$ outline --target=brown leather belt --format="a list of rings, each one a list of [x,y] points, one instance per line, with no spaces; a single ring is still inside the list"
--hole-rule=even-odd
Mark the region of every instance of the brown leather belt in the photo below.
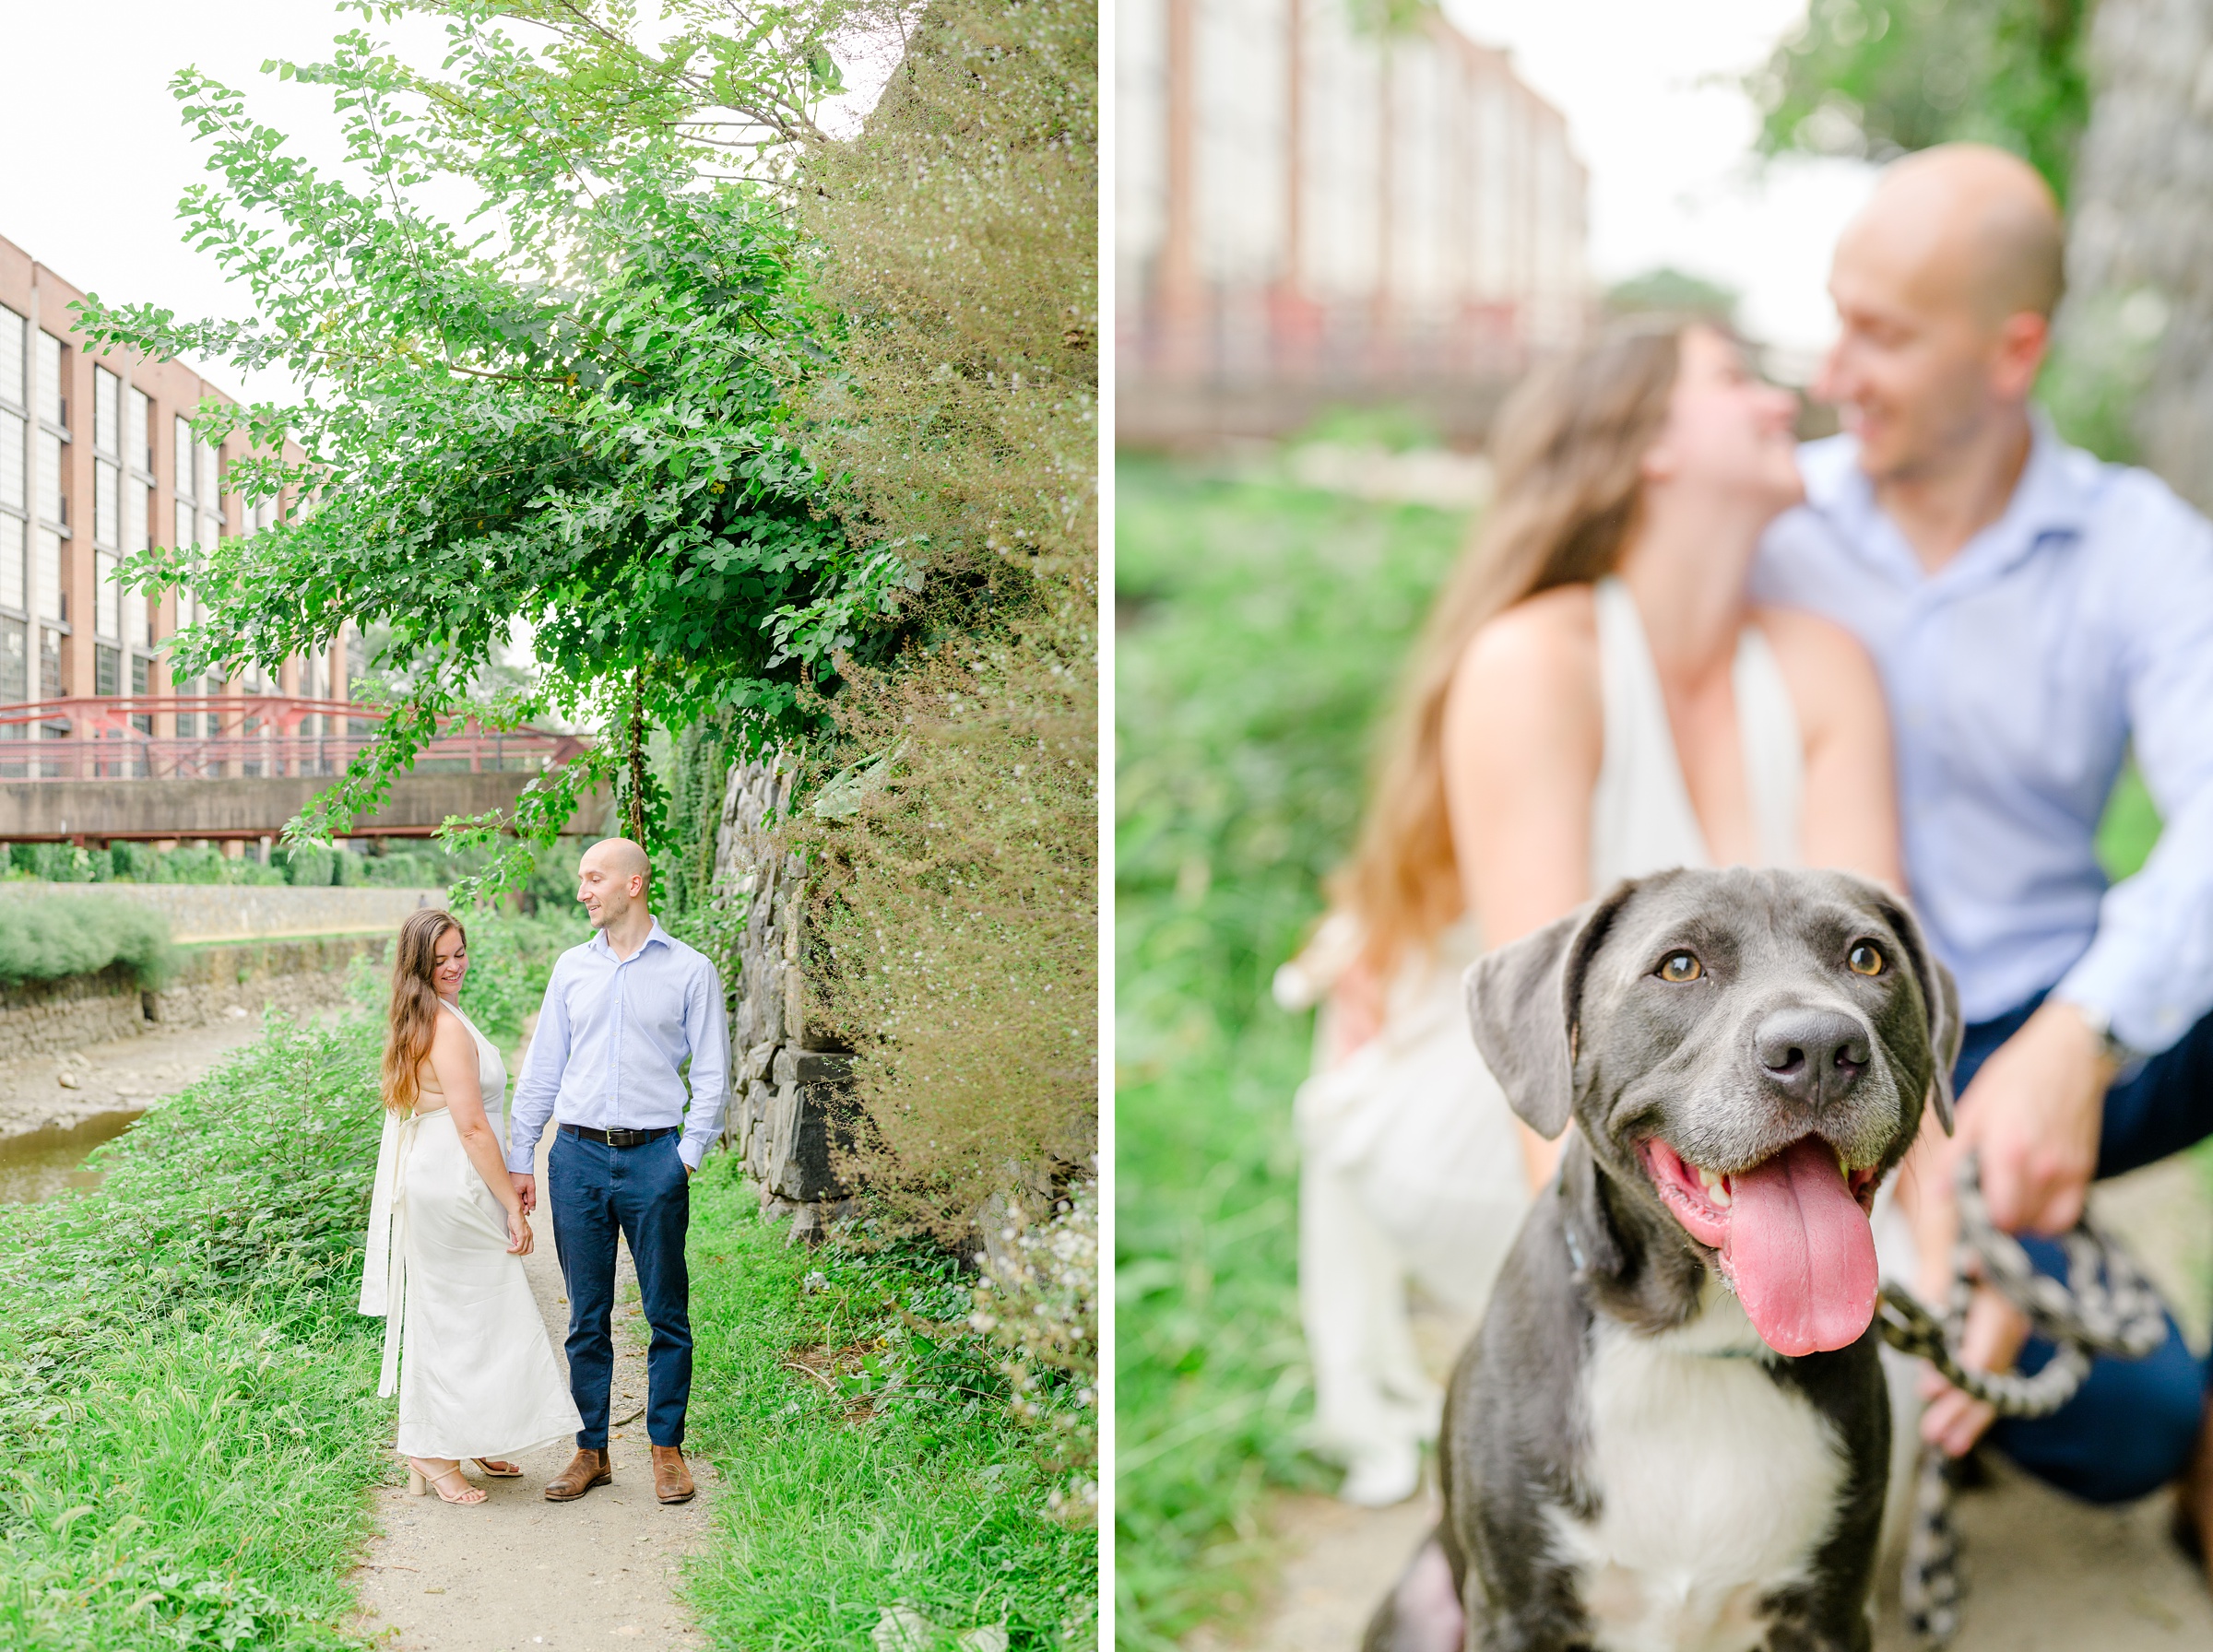
[[[643,1130],[617,1129],[605,1131],[595,1128],[568,1124],[559,1126],[561,1131],[571,1136],[601,1143],[615,1148],[627,1148],[638,1146],[678,1133],[680,1127],[669,1127]]]

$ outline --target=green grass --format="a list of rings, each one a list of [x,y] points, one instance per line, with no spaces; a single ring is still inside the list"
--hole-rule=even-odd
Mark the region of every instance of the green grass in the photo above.
[[[1462,542],[1461,518],[1273,487],[1210,480],[1154,462],[1123,462],[1118,484],[1118,1634],[1126,1648],[1165,1649],[1201,1622],[1234,1617],[1249,1605],[1268,1550],[1260,1504],[1270,1486],[1329,1489],[1333,1476],[1298,1448],[1311,1401],[1296,1302],[1296,1170],[1290,1097],[1308,1069],[1310,1022],[1270,1007],[1266,984],[1320,911],[1319,880],[1349,844],[1363,790],[1369,736],[1433,590]],[[2160,822],[2133,769],[2123,779],[2100,837],[2101,856],[2116,878],[2141,865]]]
[[[1435,585],[1460,549],[1462,519],[1427,509],[1379,507],[1306,490],[1206,480],[1154,462],[1123,462],[1118,480],[1118,1637],[1128,1648],[1166,1647],[1196,1623],[1240,1611],[1266,1547],[1256,1516],[1269,1484],[1328,1489],[1333,1478],[1297,1444],[1311,1401],[1295,1297],[1295,1172],[1290,1097],[1307,1070],[1309,1024],[1268,1004],[1267,981],[1320,911],[1320,879],[1346,848],[1360,807],[1369,726],[1389,692]]]
[[[713,1159],[694,1182],[690,1246],[695,1374],[688,1436],[721,1474],[713,1547],[692,1569],[688,1589],[714,1644],[755,1652],[843,1647],[867,1652],[885,1610],[905,1605],[937,1627],[933,1648],[981,1625],[1005,1625],[1014,1650],[1090,1647],[1095,1623],[1096,1537],[1047,1518],[1047,1479],[1031,1434],[1008,1413],[1006,1384],[984,1339],[965,1328],[969,1288],[954,1259],[923,1246],[787,1248],[783,1223],[766,1219],[732,1158]]]

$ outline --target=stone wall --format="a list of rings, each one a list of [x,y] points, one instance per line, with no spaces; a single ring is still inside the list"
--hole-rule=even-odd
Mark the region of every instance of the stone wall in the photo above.
[[[342,999],[347,968],[356,955],[383,959],[391,937],[381,933],[180,947],[172,977],[160,992],[139,990],[126,967],[117,966],[101,974],[0,986],[0,1061],[65,1051],[156,1031],[206,1026],[238,1014],[255,1015],[271,1007],[297,1016],[333,1006]]]
[[[421,907],[444,908],[444,891],[376,886],[317,887],[172,884],[27,882],[0,885],[0,916],[7,900],[20,896],[75,898],[90,896],[119,899],[159,914],[167,920],[172,938],[181,944],[325,935],[355,935],[382,930],[396,931],[408,914]]]
[[[850,1055],[833,1047],[821,1027],[811,1025],[802,970],[803,867],[799,856],[780,850],[772,832],[787,805],[797,765],[781,752],[767,760],[734,764],[728,780],[716,840],[716,899],[745,914],[731,1018],[732,1080],[724,1141],[743,1158],[750,1175],[764,1188],[772,1206],[798,1210],[797,1233],[816,1233],[825,1213],[850,1192],[837,1176],[834,1157],[841,1141],[837,1103],[849,1088]]]

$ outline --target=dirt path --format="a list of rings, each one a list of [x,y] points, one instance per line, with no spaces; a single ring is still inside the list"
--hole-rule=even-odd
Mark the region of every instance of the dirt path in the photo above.
[[[2163,1493],[2120,1511],[2085,1507],[1997,1463],[1991,1486],[1962,1496],[1957,1504],[1970,1596],[1954,1652],[2162,1652],[2213,1646],[2213,1600],[2198,1570],[2167,1540],[2170,1498]],[[1426,1497],[1380,1512],[1354,1508],[1320,1496],[1285,1496],[1272,1504],[1268,1518],[1284,1553],[1272,1604],[1241,1634],[1225,1636],[1202,1630],[1187,1644],[1192,1652],[1355,1652],[1368,1614],[1437,1518],[1437,1504]],[[2213,1213],[2199,1170],[2183,1161],[2170,1161],[2102,1189],[2101,1210],[2169,1294],[2195,1345],[2204,1346],[2213,1308]],[[1426,1361],[1442,1373],[1466,1328],[1426,1315],[1415,1326]],[[1891,1598],[1878,1618],[1877,1652],[1912,1652]]]
[[[701,1493],[689,1504],[663,1506],[655,1500],[642,1410],[646,1393],[643,1317],[627,1248],[619,1251],[611,1454],[616,1479],[573,1504],[544,1501],[541,1488],[568,1460],[574,1446],[566,1441],[517,1457],[522,1480],[477,1479],[489,1494],[481,1505],[456,1506],[407,1494],[399,1469],[374,1497],[383,1531],[353,1576],[363,1603],[363,1634],[390,1633],[390,1652],[537,1652],[537,1648],[689,1647],[706,1646],[674,1595],[683,1561],[703,1545],[710,1528],[714,1472],[703,1459],[690,1459]],[[544,1190],[550,1132],[540,1141],[538,1164],[541,1200],[531,1221],[537,1244],[524,1264],[562,1370],[567,1310]]]

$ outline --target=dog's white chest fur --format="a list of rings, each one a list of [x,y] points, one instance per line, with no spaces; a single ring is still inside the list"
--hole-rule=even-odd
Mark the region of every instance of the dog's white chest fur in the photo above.
[[[1580,1574],[1580,1592],[1598,1646],[1607,1652],[1743,1652],[1761,1645],[1766,1629],[1758,1605],[1769,1594],[1811,1576],[1816,1552],[1830,1531],[1848,1464],[1831,1425],[1793,1388],[1777,1381],[1761,1358],[1768,1355],[1734,1295],[1710,1282],[1705,1310],[1689,1327],[1656,1337],[1642,1336],[1602,1316],[1595,1328],[1581,1391],[1589,1434],[1584,1472],[1600,1507],[1592,1522],[1552,1511],[1558,1552]]]

